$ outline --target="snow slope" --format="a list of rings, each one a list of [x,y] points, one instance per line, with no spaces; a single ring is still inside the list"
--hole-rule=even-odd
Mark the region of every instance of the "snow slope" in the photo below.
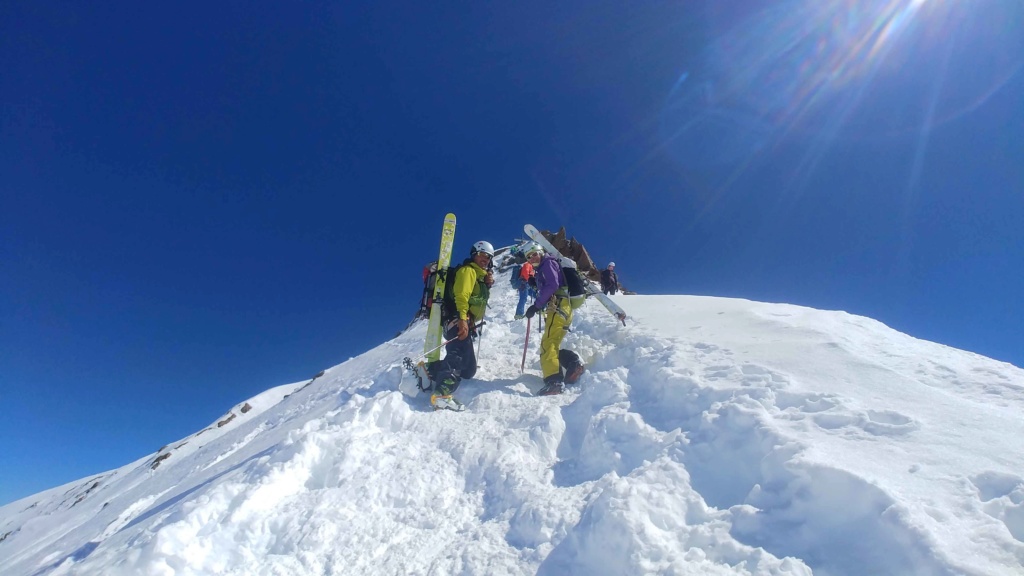
[[[467,412],[431,412],[423,395],[413,399],[398,392],[401,358],[422,350],[423,324],[308,381],[275,388],[232,409],[236,417],[117,470],[53,489],[0,508],[0,575],[122,574],[183,575],[384,574],[1024,574],[1024,454],[1015,446],[1024,433],[1024,371],[1010,365],[898,333],[871,319],[786,305],[707,297],[629,296],[616,298],[633,318],[625,329],[594,302],[580,310],[565,344],[585,358],[589,372],[561,397],[536,397],[541,381],[534,334],[525,375],[518,372],[526,324],[511,321],[515,295],[502,278],[493,293],[477,376],[458,390]]]

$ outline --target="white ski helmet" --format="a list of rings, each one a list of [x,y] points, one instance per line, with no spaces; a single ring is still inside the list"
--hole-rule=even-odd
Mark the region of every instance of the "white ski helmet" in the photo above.
[[[477,253],[482,252],[486,254],[491,257],[495,256],[494,255],[494,249],[492,244],[486,241],[479,241],[474,243],[471,249],[470,254],[471,257],[476,255]]]
[[[608,266],[609,268],[614,267],[615,267],[615,263],[613,262],[609,262]]]
[[[526,258],[530,258],[532,254],[537,253],[543,256],[544,250],[540,245],[534,242],[532,242],[525,245],[523,249],[523,253]]]

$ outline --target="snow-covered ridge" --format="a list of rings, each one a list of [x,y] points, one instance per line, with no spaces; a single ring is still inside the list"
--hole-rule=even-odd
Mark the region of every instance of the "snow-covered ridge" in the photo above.
[[[457,391],[468,411],[430,413],[426,400],[397,393],[401,358],[422,350],[423,325],[327,371],[313,381],[279,387],[235,407],[231,422],[169,445],[174,454],[153,468],[153,457],[0,507],[0,573],[6,574],[647,574],[1019,574],[1024,572],[1024,459],[1017,445],[1024,432],[1024,371],[1007,364],[906,336],[866,318],[787,305],[705,297],[629,296],[616,299],[633,317],[625,329],[595,303],[580,310],[565,344],[583,356],[589,372],[561,397],[535,397],[541,385],[535,338],[531,336],[527,372],[518,373],[526,325],[511,321],[515,301],[506,281],[498,280],[481,345],[480,372]]]
[[[11,503],[0,510],[22,510],[17,516],[31,518],[37,516],[48,516],[69,510],[81,504],[88,498],[101,498],[107,491],[107,484],[119,484],[117,481],[145,467],[154,471],[165,463],[170,465],[249,420],[254,419],[292,393],[312,383],[316,377],[311,380],[273,387],[233,407],[214,423],[187,437],[163,446],[153,454],[120,468],[66,484]],[[0,544],[21,530],[21,526],[14,522],[3,521],[0,525]],[[174,455],[176,460],[169,460]]]

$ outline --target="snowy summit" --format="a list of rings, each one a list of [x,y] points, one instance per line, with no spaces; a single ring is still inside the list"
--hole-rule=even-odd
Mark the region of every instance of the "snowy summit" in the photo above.
[[[519,372],[527,323],[512,320],[516,298],[504,275],[496,283],[482,338],[479,373],[457,390],[466,412],[431,411],[425,393],[412,398],[399,392],[402,358],[422,352],[425,322],[309,381],[276,387],[231,409],[217,423],[135,462],[0,507],[0,575],[49,575],[538,574],[1021,575],[1024,569],[1024,373],[1014,366],[902,334],[868,318],[789,305],[693,296],[619,296],[614,299],[631,315],[625,328],[594,301],[579,310],[563,346],[582,355],[588,371],[561,396],[539,397],[538,337],[531,337],[525,373]]]

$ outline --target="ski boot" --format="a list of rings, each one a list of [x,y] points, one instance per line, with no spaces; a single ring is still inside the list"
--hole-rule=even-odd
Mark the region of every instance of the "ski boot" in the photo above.
[[[575,384],[582,375],[585,370],[585,366],[582,362],[574,366],[568,366],[565,373],[564,380],[566,384]]]
[[[436,386],[430,400],[431,405],[435,411],[443,409],[458,411],[464,410],[464,405],[453,397],[451,392],[455,387],[455,380],[451,378],[445,378],[441,383]]]
[[[554,374],[544,379],[545,385],[538,393],[539,396],[556,395],[563,393],[563,383],[561,374]]]

